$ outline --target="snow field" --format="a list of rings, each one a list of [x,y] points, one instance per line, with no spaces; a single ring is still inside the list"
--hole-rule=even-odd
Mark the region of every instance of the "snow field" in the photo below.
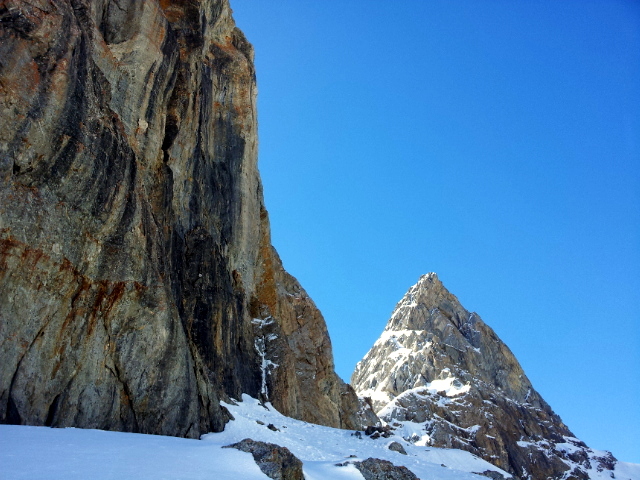
[[[471,473],[499,469],[465,451],[433,448],[408,443],[400,436],[410,432],[412,425],[403,425],[394,437],[373,440],[363,435],[361,440],[353,432],[306,423],[283,416],[270,405],[261,405],[257,400],[245,395],[238,404],[224,404],[236,419],[227,424],[224,432],[206,434],[199,440],[160,436],[68,428],[58,429],[43,427],[0,425],[0,480],[128,480],[263,480],[267,478],[255,463],[251,454],[221,447],[249,438],[285,446],[302,461],[306,480],[363,480],[362,474],[351,464],[339,467],[335,464],[375,457],[388,460],[397,465],[404,465],[423,480],[481,480],[486,478]],[[620,463],[616,466],[615,478],[640,480],[640,465]],[[387,448],[392,441],[400,442],[408,452],[406,456]],[[267,428],[270,423],[280,431],[273,431]]]
[[[446,480],[487,479],[470,473],[491,470],[501,471],[496,467],[464,451],[421,447],[408,443],[398,436],[373,440],[364,435],[358,440],[353,431],[337,429],[311,424],[283,416],[269,404],[263,406],[256,400],[244,394],[242,401],[236,405],[224,404],[236,419],[228,424],[224,432],[204,435],[203,441],[225,445],[236,442],[248,437],[253,439],[277,444],[286,447],[303,462],[303,469],[307,480],[334,479],[355,479],[362,480],[362,476],[353,465],[345,466],[336,466],[336,464],[351,461],[363,460],[370,457],[388,460],[397,465],[404,465],[422,479]],[[388,445],[395,440],[403,445],[409,455],[404,455],[388,449]],[[271,431],[267,426],[272,424],[281,431]]]
[[[257,400],[245,395],[237,405],[224,404],[236,419],[227,424],[224,432],[204,435],[201,440],[85,429],[0,425],[0,480],[121,480],[125,479],[148,480],[263,480],[267,478],[255,463],[251,454],[221,447],[249,438],[288,447],[302,461],[306,480],[363,480],[362,474],[352,465],[335,466],[346,461],[363,460],[369,457],[385,459],[397,465],[405,465],[421,478],[436,480],[460,480],[485,479],[469,472],[496,468],[466,452],[455,450],[426,449],[409,444],[399,437],[395,438],[372,440],[364,435],[359,440],[351,431],[329,428],[292,419],[281,415],[270,405],[262,406]],[[393,441],[401,441],[409,455],[405,456],[386,448]],[[281,431],[272,431],[266,427],[271,423]]]
[[[221,449],[219,445],[192,439],[70,428],[58,429],[43,427],[0,425],[0,480],[129,480],[232,480],[245,479],[250,480],[267,479],[253,460],[252,456],[234,449]]]

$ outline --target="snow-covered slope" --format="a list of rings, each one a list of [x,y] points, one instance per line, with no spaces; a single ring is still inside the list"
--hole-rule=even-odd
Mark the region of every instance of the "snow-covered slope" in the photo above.
[[[396,465],[405,465],[421,479],[448,480],[468,480],[485,478],[470,473],[498,469],[467,452],[456,450],[426,448],[407,443],[400,437],[381,438],[374,440],[364,435],[360,439],[353,431],[336,429],[303,422],[281,415],[269,404],[264,406],[251,397],[244,396],[242,403],[225,405],[236,419],[227,424],[224,432],[204,435],[202,440],[92,430],[0,425],[0,479],[5,480],[77,480],[90,478],[94,480],[121,479],[154,480],[168,479],[198,480],[247,480],[267,478],[258,468],[250,454],[222,447],[246,438],[273,443],[286,447],[302,461],[306,480],[345,479],[353,480],[364,478],[353,465],[335,466],[346,461],[363,460],[370,457],[389,460]],[[401,442],[409,455],[404,455],[386,448],[393,441]],[[280,431],[268,429],[270,424]]]
[[[263,406],[255,399],[244,395],[242,403],[225,405],[236,419],[228,423],[224,432],[204,435],[202,440],[71,428],[61,429],[43,427],[0,425],[0,480],[119,480],[127,479],[146,480],[263,480],[269,478],[258,468],[251,454],[221,447],[249,438],[285,446],[302,461],[305,480],[361,480],[364,476],[351,464],[337,465],[373,457],[388,460],[397,465],[404,465],[423,480],[467,480],[488,478],[470,473],[490,471],[509,475],[477,457],[463,450],[430,448],[419,443],[406,442],[402,437],[410,437],[415,424],[407,422],[398,427],[391,437],[372,439],[363,434],[361,439],[352,431],[329,428],[292,419],[281,415],[269,404]],[[611,478],[640,480],[640,466],[618,462]],[[408,455],[389,450],[388,445],[395,441],[402,444]]]
[[[335,464],[350,461],[363,460],[370,457],[388,460],[397,465],[406,466],[419,477],[425,479],[478,479],[470,472],[483,472],[489,470],[500,471],[496,467],[465,451],[457,450],[434,449],[415,446],[404,440],[401,436],[381,437],[375,440],[364,435],[356,436],[354,431],[336,429],[303,422],[283,416],[269,405],[263,406],[249,396],[243,396],[243,402],[233,405],[225,404],[236,420],[229,423],[224,432],[205,435],[202,440],[219,445],[227,445],[248,437],[280,445],[286,447],[303,462],[306,480],[337,479],[361,479],[361,475],[352,466],[340,467]],[[404,445],[407,455],[389,450],[388,445],[395,441]],[[272,431],[264,425],[274,425],[280,431]]]

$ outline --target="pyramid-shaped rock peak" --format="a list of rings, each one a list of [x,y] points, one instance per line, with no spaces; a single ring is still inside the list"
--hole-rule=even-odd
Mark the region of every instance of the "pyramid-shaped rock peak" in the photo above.
[[[400,429],[407,440],[436,447],[460,448],[477,455],[522,479],[598,478],[613,468],[616,460],[610,453],[592,450],[574,436],[532,386],[513,354],[490,327],[475,313],[467,311],[453,294],[446,289],[435,273],[424,274],[408,291],[396,306],[382,334],[355,369],[351,382],[357,393],[370,401],[380,418]]]

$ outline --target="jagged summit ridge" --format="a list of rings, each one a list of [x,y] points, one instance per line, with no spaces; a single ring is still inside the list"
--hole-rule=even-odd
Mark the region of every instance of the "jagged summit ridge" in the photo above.
[[[372,397],[377,407],[408,389],[427,385],[431,381],[453,374],[466,381],[474,378],[494,385],[515,401],[526,401],[541,407],[541,399],[535,391],[508,347],[500,341],[493,330],[484,323],[477,314],[463,309],[456,297],[445,288],[435,272],[424,275],[413,285],[396,306],[381,336],[370,351],[357,366],[352,378],[353,384],[365,389],[367,395]],[[383,361],[388,369],[389,379],[378,381],[380,365],[370,360],[378,358],[381,352],[390,352]],[[501,363],[490,362],[490,358],[501,358]]]
[[[616,461],[610,453],[593,451],[575,437],[533,387],[513,354],[478,314],[464,309],[456,297],[447,290],[434,272],[421,277],[407,292],[396,306],[382,334],[355,369],[350,381],[359,395],[369,398],[377,414],[388,423],[402,425],[411,441],[430,446],[461,448],[477,455],[520,478],[596,478],[594,472],[609,471]]]

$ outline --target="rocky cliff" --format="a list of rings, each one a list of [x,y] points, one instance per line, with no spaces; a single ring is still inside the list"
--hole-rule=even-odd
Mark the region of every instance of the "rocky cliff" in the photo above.
[[[285,415],[331,426],[353,427],[359,423],[357,397],[334,373],[330,344],[323,318],[299,284],[285,272],[272,246],[257,167],[256,86],[252,47],[235,26],[227,0],[0,0],[0,421],[4,423],[85,427],[195,437],[205,432],[221,430],[229,416],[218,400],[239,397],[242,392],[269,400]]]
[[[351,381],[358,394],[369,398],[375,410],[384,421],[407,432],[407,440],[426,445],[467,450],[522,479],[586,479],[596,472],[613,470],[616,460],[609,452],[594,452],[574,436],[535,390],[510,350],[482,320],[479,316],[464,309],[455,296],[448,292],[434,273],[422,276],[397,305],[380,338],[357,366]]]

